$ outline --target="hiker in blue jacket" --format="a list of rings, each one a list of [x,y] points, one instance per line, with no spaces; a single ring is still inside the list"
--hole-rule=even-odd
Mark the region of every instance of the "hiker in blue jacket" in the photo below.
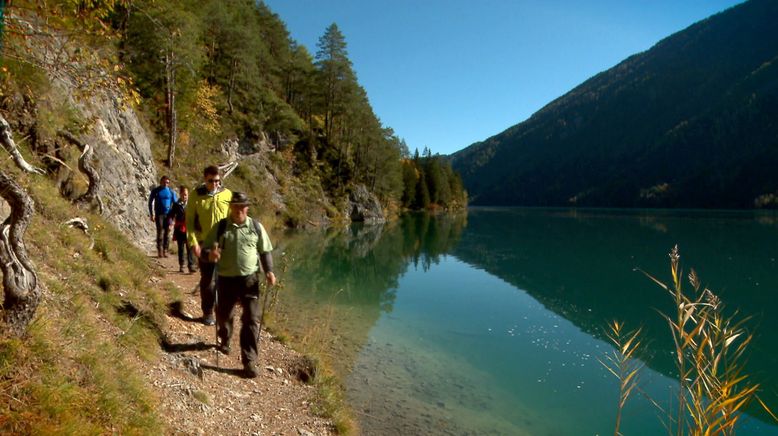
[[[167,176],[163,176],[160,180],[160,185],[151,191],[148,202],[149,215],[151,220],[155,222],[156,226],[156,235],[157,251],[158,257],[167,257],[167,253],[169,242],[169,229],[166,221],[172,205],[178,201],[175,191],[170,188],[170,180]]]

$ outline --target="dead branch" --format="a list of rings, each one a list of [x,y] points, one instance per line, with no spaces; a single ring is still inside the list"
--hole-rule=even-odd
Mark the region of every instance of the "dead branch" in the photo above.
[[[77,228],[83,231],[90,239],[90,245],[89,250],[93,249],[95,244],[94,238],[89,232],[89,227],[86,218],[76,217],[62,223],[62,225],[67,226],[73,228]]]
[[[11,212],[9,216],[0,227],[0,268],[3,274],[3,282],[4,296],[2,317],[4,322],[3,328],[18,336],[23,335],[37,308],[41,293],[33,264],[28,258],[23,238],[33,213],[33,201],[23,188],[4,172],[0,170],[0,194],[10,206]]]
[[[232,173],[239,165],[240,164],[236,161],[233,161],[222,164],[219,164],[218,167],[220,171],[222,174],[222,179],[224,179]]]
[[[79,148],[82,152],[78,161],[79,170],[86,175],[89,181],[88,190],[73,202],[78,203],[93,204],[93,201],[97,203],[99,213],[103,215],[103,203],[99,194],[100,184],[100,175],[91,164],[93,152],[93,148],[88,144],[81,141],[68,131],[60,130],[57,134],[67,140]]]
[[[8,151],[18,167],[25,172],[36,174],[45,174],[45,171],[28,163],[21,154],[14,141],[11,131],[11,127],[1,113],[0,116],[0,142],[5,150]]]

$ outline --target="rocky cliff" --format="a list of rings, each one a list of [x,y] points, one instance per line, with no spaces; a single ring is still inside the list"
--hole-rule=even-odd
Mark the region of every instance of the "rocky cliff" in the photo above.
[[[137,246],[142,248],[151,246],[154,235],[154,226],[148,218],[147,200],[150,191],[158,182],[157,171],[152,158],[150,142],[133,109],[125,106],[117,97],[101,93],[84,102],[73,102],[86,117],[93,120],[92,127],[82,139],[95,148],[94,165],[102,177],[100,193],[105,207],[104,216],[128,235]]]

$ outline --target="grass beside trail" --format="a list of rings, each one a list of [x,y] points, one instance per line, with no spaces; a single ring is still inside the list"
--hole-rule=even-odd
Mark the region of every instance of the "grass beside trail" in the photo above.
[[[147,255],[133,246],[124,234],[97,215],[77,208],[61,197],[51,179],[18,174],[19,182],[27,188],[35,203],[35,214],[24,238],[29,255],[35,266],[43,292],[41,302],[25,338],[0,337],[0,434],[161,434],[166,432],[165,421],[157,412],[158,400],[141,373],[137,360],[155,361],[161,351],[159,343],[160,334],[165,328],[168,303],[183,299],[176,286],[162,279],[163,273],[155,268]],[[341,434],[354,434],[356,426],[345,403],[343,387],[312,350],[301,350],[311,356],[311,381],[318,391],[318,413],[332,419]],[[89,234],[62,224],[73,217],[84,217],[90,226]]]
[[[136,364],[137,359],[155,359],[159,353],[158,332],[165,322],[166,302],[171,300],[174,287],[163,286],[161,281],[149,279],[161,275],[151,265],[147,256],[131,245],[125,236],[96,215],[76,208],[60,197],[56,188],[48,178],[19,175],[20,182],[27,187],[35,203],[35,214],[24,239],[30,258],[35,264],[43,294],[38,310],[25,338],[0,337],[0,434],[158,434],[164,431],[164,422],[156,412],[157,399],[147,386]],[[87,218],[91,234],[61,224],[77,216]]]

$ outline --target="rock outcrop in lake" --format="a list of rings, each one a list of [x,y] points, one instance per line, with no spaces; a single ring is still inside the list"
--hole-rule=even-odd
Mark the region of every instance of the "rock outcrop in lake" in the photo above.
[[[350,218],[352,222],[363,222],[367,224],[371,224],[384,223],[386,220],[380,203],[377,197],[372,193],[363,185],[357,185],[349,195],[349,199],[346,216]]]

